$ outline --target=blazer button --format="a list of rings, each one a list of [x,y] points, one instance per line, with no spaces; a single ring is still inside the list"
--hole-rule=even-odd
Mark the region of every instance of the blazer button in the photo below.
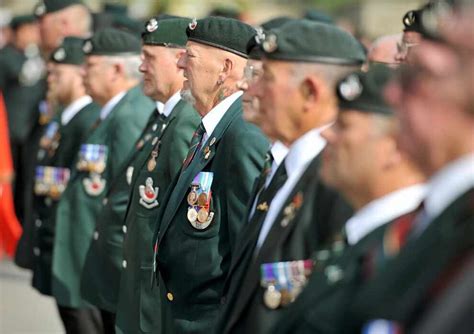
[[[39,228],[42,226],[42,221],[40,219],[36,219],[35,221],[35,225],[38,229]]]
[[[172,302],[174,299],[174,297],[172,293],[170,292],[168,292],[166,296],[169,301]]]
[[[127,232],[127,226],[125,225],[123,225],[122,228],[123,233],[126,234]]]
[[[127,262],[128,261],[124,260],[122,262],[122,267],[125,269],[127,266]]]
[[[33,252],[35,256],[39,256],[41,253],[40,249],[38,247],[34,247]]]
[[[99,238],[99,232],[97,231],[95,231],[93,235],[94,240],[98,240]]]

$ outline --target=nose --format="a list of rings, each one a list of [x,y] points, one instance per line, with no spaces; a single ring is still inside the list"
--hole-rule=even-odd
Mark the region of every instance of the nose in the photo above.
[[[182,69],[184,70],[186,66],[187,61],[187,57],[186,53],[183,53],[178,60],[177,64],[178,68]]]

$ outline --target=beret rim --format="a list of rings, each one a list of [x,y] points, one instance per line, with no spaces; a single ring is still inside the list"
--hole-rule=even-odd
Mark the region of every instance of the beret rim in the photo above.
[[[390,107],[386,106],[382,106],[374,104],[369,103],[357,102],[349,102],[339,101],[339,107],[342,112],[346,110],[352,110],[370,113],[373,114],[378,114],[384,116],[389,116],[387,117],[393,116],[393,111]]]
[[[266,58],[274,60],[302,62],[318,63],[336,65],[345,65],[349,66],[354,65],[360,65],[364,63],[364,60],[352,59],[348,58],[342,59],[344,58],[328,57],[313,56],[291,55],[283,55],[275,53],[269,53],[263,52],[264,57]]]
[[[211,42],[206,40],[201,39],[192,37],[188,37],[188,41],[192,41],[198,43],[204,44],[213,47],[218,48],[222,50],[227,51],[242,57],[246,59],[248,59],[248,54],[238,51],[228,47],[226,47],[220,44]]]

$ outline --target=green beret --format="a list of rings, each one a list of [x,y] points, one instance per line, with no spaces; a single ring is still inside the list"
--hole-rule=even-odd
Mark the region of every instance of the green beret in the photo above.
[[[323,12],[312,9],[308,10],[304,13],[303,18],[306,19],[322,23],[330,24],[334,24],[334,21],[330,16]]]
[[[152,45],[178,47],[185,47],[187,40],[186,29],[191,21],[191,19],[185,18],[171,18],[159,20],[157,17],[152,17],[146,24],[144,32],[142,34],[142,40],[144,45]]]
[[[235,19],[239,19],[241,15],[241,12],[236,8],[229,7],[225,6],[220,6],[215,8],[214,8],[209,12],[208,16],[215,16],[231,18]]]
[[[340,110],[355,110],[363,112],[374,113],[386,115],[392,115],[394,110],[386,103],[383,97],[383,90],[393,75],[394,70],[384,65],[377,64],[370,67],[369,72],[363,72],[359,71],[349,75],[340,81],[337,86],[337,93]]]
[[[272,30],[270,29],[275,29],[280,27],[284,24],[296,19],[286,16],[278,16],[264,22],[260,25],[263,29],[265,31]]]
[[[255,35],[255,29],[249,25],[235,19],[220,17],[208,17],[197,21],[194,19],[188,26],[186,33],[188,37],[188,41],[191,41],[207,45],[230,52],[248,59],[247,48],[248,41]]]
[[[40,17],[49,13],[55,12],[63,9],[70,6],[84,3],[80,0],[42,0],[38,3],[37,3],[34,9],[34,14],[35,16]]]
[[[127,15],[128,9],[126,5],[117,3],[105,3],[103,9],[103,11],[111,14],[118,15]]]
[[[266,34],[261,46],[266,58],[276,60],[304,62],[312,62],[328,64],[345,65],[361,65],[365,60],[365,53],[361,44],[350,34],[336,26],[303,19],[299,20],[293,20],[274,30]]]
[[[85,40],[83,46],[83,50],[86,55],[119,55],[140,54],[141,50],[141,42],[137,37],[130,33],[113,28],[106,28],[97,32],[89,39]]]
[[[51,61],[56,63],[63,64],[80,65],[84,63],[85,57],[84,53],[82,49],[84,41],[83,39],[75,37],[66,37],[63,41],[61,45],[52,53],[51,57]]]
[[[32,23],[36,21],[36,17],[33,15],[19,15],[21,16],[17,16],[13,17],[10,23],[10,28],[14,30],[15,30],[19,27],[24,24]]]

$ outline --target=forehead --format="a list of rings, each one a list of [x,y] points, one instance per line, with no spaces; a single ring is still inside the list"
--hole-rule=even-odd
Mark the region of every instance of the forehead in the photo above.
[[[371,122],[372,116],[371,118],[372,113],[363,112],[353,109],[342,109],[338,114],[337,120],[351,125],[363,129],[371,127]]]
[[[143,45],[142,48],[142,52],[146,55],[154,55],[159,54],[164,52],[169,49],[164,46],[158,45]]]
[[[408,31],[403,33],[402,40],[406,43],[419,43],[422,39],[422,37],[420,33],[412,31]]]
[[[101,63],[105,59],[104,56],[96,55],[88,55],[90,56],[86,56],[86,63],[90,65]]]

